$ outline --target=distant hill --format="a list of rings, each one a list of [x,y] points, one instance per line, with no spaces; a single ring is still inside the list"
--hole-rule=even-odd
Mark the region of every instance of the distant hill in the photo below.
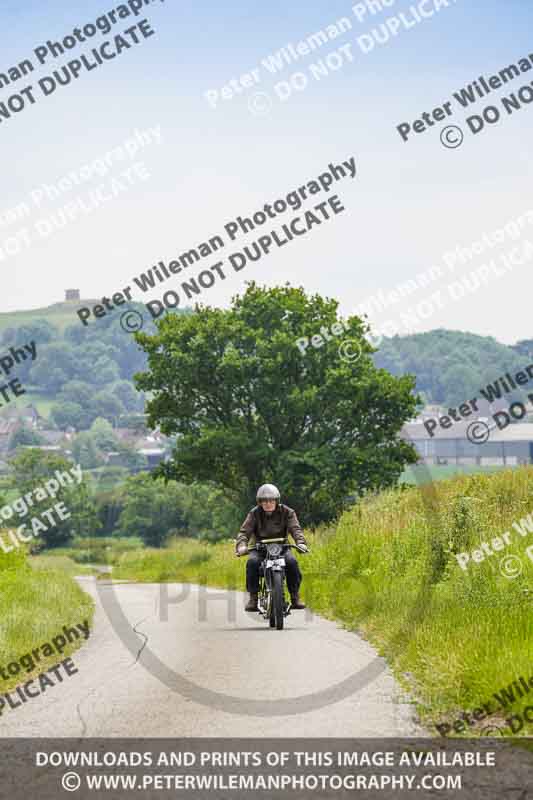
[[[7,328],[21,326],[39,319],[44,319],[57,328],[62,332],[69,325],[75,324],[79,321],[76,313],[77,309],[84,305],[94,305],[100,301],[96,299],[80,300],[59,302],[46,307],[20,311],[6,312],[0,312],[0,334]]]
[[[496,380],[507,372],[513,374],[533,362],[533,342],[523,341],[511,346],[500,343],[492,337],[485,337],[470,333],[438,329],[429,332],[404,336],[397,336],[384,340],[374,358],[376,365],[389,371],[394,375],[413,374],[417,380],[417,390],[423,397],[426,404],[455,406],[479,395],[479,389]]]
[[[19,408],[33,403],[41,415],[51,420],[63,431],[71,426],[79,430],[86,430],[98,416],[115,423],[121,416],[144,411],[144,397],[133,386],[133,374],[146,368],[146,355],[138,346],[130,333],[121,327],[121,313],[112,312],[86,326],[82,325],[76,313],[81,306],[96,304],[101,301],[76,297],[46,307],[0,314],[0,353],[34,340],[36,357],[19,362],[10,374],[18,378],[27,393],[17,398],[11,398],[7,405],[0,409],[0,417],[6,417],[15,406]],[[150,332],[155,329],[142,304],[132,302],[124,305],[123,310],[134,309],[144,313],[144,330]]]
[[[36,309],[0,313],[0,355],[12,347],[18,347],[32,341],[36,343],[36,357],[19,362],[10,374],[18,378],[27,393],[19,397],[12,397],[6,406],[0,408],[0,420],[15,407],[25,407],[31,402],[43,417],[63,431],[71,427],[77,430],[87,430],[97,417],[103,417],[116,426],[119,419],[144,412],[145,395],[135,389],[133,375],[146,369],[147,357],[123,323],[122,316],[125,311],[137,311],[142,319],[144,333],[155,333],[156,327],[144,304],[137,301],[130,301],[84,326],[76,313],[79,308],[99,304],[101,299],[81,299],[77,290],[68,290],[64,301]],[[166,312],[179,315],[190,313],[190,309],[177,309]]]

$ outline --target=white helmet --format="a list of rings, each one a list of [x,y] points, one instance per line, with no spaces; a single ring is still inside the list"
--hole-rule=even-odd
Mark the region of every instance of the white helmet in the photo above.
[[[259,503],[263,500],[274,500],[279,504],[280,498],[280,493],[276,486],[272,484],[263,484],[257,491],[256,498],[256,502]]]

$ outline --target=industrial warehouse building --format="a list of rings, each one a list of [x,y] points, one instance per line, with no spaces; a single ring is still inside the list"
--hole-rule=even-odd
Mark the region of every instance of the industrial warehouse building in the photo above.
[[[401,436],[412,444],[420,455],[420,462],[427,464],[497,465],[510,466],[533,463],[533,423],[510,424],[504,430],[492,429],[489,438],[484,444],[472,444],[467,437],[467,430],[470,422],[457,422],[448,430],[440,429],[431,438],[422,422],[409,423],[403,426]],[[479,418],[491,427],[493,423],[491,418]]]

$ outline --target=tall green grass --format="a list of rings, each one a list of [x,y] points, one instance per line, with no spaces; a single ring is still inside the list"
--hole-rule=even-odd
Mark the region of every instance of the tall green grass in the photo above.
[[[510,524],[533,511],[533,468],[525,467],[486,475],[476,474],[425,486],[390,491],[368,498],[343,515],[337,525],[308,535],[313,553],[300,558],[304,579],[302,596],[313,610],[364,634],[388,659],[397,675],[414,694],[423,719],[429,724],[479,706],[520,675],[528,679],[533,673],[533,564],[523,552],[533,541],[533,533],[523,539]],[[150,581],[190,581],[230,588],[244,588],[244,560],[233,557],[233,542],[210,545],[180,539],[164,550],[144,550],[122,554],[113,572],[113,577]],[[510,530],[512,545],[479,563],[471,562],[466,572],[461,569],[453,553],[469,551]],[[502,558],[513,554],[521,558],[522,572],[515,580],[502,576],[499,566]],[[518,701],[509,712],[522,706]]]
[[[30,565],[23,547],[6,554],[0,550],[0,666],[5,668],[7,664],[20,658],[60,634],[64,625],[72,626],[87,620],[91,623],[94,609],[92,600],[64,570],[51,567],[50,562],[35,571]],[[0,694],[53,666],[60,660],[57,654],[41,661],[31,673],[24,672],[5,681],[0,674]],[[66,646],[62,658],[70,656],[81,645],[81,639]]]

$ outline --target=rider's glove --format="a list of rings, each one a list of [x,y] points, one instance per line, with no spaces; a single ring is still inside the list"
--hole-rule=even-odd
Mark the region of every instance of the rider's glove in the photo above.
[[[240,543],[237,548],[237,555],[241,556],[246,554],[247,552],[247,545],[244,543]]]
[[[309,549],[307,545],[303,543],[299,543],[298,546],[299,549],[303,552],[309,552]]]

